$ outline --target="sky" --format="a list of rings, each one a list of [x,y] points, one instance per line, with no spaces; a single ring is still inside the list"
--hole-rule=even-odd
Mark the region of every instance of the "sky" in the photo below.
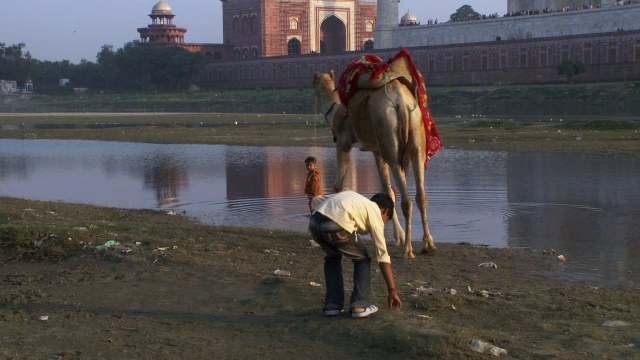
[[[116,50],[128,42],[140,39],[136,29],[150,24],[149,13],[158,0],[111,0],[107,1],[85,0],[2,0],[2,19],[0,23],[0,43],[7,45],[26,43],[26,49],[34,59],[56,61],[67,60],[77,64],[83,59],[95,62],[97,54],[103,45],[112,45]],[[195,43],[222,43],[222,3],[218,0],[165,0],[171,7],[175,16],[173,22],[176,26],[187,28],[184,42]],[[497,13],[501,16],[505,13],[507,0],[401,0],[399,7],[399,17],[403,16],[408,11],[415,15],[421,23],[425,24],[430,19],[437,19],[441,22],[448,20],[450,15],[463,5],[469,5],[480,14],[490,14]]]

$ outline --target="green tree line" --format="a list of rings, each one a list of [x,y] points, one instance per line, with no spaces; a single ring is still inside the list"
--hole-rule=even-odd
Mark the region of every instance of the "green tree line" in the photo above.
[[[22,43],[13,45],[0,44],[0,79],[18,81],[19,86],[29,79],[33,80],[37,93],[54,94],[72,92],[71,88],[77,86],[87,86],[93,91],[171,91],[188,88],[192,79],[200,70],[205,61],[204,55],[200,53],[193,53],[181,47],[144,45],[137,41],[133,41],[116,50],[110,45],[103,45],[94,62],[83,59],[76,65],[67,60],[57,61],[44,61],[32,58],[31,54],[25,51],[26,44]],[[65,87],[59,87],[59,79],[69,79],[70,83]]]

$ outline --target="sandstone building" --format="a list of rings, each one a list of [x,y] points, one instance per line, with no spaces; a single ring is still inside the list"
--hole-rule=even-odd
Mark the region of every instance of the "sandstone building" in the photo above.
[[[152,24],[139,30],[143,43],[180,46],[205,53],[211,60],[196,80],[200,87],[213,88],[307,87],[315,71],[342,71],[353,58],[367,52],[374,52],[384,58],[392,57],[400,47],[408,47],[428,85],[540,83],[565,81],[565,77],[558,75],[557,66],[565,61],[582,61],[588,70],[574,80],[580,81],[628,80],[640,78],[640,5],[637,0],[625,1],[599,0],[507,0],[508,13],[501,17],[454,23],[423,24],[409,12],[399,21],[398,0],[221,0],[223,8],[223,44],[192,44],[184,42],[185,29],[172,24],[173,14],[167,4],[160,0],[151,13]]]
[[[157,46],[179,46],[193,52],[202,52],[209,61],[232,59],[233,50],[231,46],[221,44],[205,43],[189,43],[185,42],[185,38],[186,28],[177,27],[173,22],[174,15],[171,8],[168,4],[161,0],[153,6],[150,16],[152,23],[144,28],[138,28],[137,30],[140,35],[140,43]]]
[[[398,0],[377,0],[378,14],[374,37],[375,53],[384,58],[390,58],[402,47],[408,47],[428,85],[456,85],[461,84],[478,85],[557,82],[567,81],[565,77],[558,74],[557,66],[566,61],[582,61],[586,66],[586,73],[576,77],[575,81],[595,81],[640,79],[640,7],[636,1],[617,2],[592,0],[572,1],[507,1],[514,15],[464,22],[420,25],[418,21],[410,16],[402,17],[405,22],[401,27],[398,21]],[[302,55],[273,57],[266,61],[251,61],[227,62],[207,66],[200,75],[199,84],[205,87],[224,88],[287,87],[308,87],[314,73],[332,70],[341,72],[351,60],[364,51],[325,56],[306,56]],[[535,12],[516,14],[518,9],[539,10]],[[545,12],[547,6],[562,6],[555,11]]]
[[[326,54],[335,54],[351,51],[373,49],[377,9],[376,0],[222,0],[223,9],[223,28],[224,44],[233,46],[234,58],[251,58],[315,53]]]
[[[139,28],[140,40],[143,44],[180,46],[192,51],[202,52],[211,60],[245,59],[275,56],[307,54],[337,54],[349,51],[373,50],[377,9],[376,0],[221,0],[223,8],[223,44],[197,44],[185,42],[186,28],[177,27],[173,22],[174,15],[170,6],[161,0],[153,7],[150,16],[152,23],[145,28]]]

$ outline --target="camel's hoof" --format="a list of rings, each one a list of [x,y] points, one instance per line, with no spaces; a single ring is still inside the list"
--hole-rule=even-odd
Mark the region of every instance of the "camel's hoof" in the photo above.
[[[415,255],[411,252],[409,253],[405,253],[404,256],[405,259],[414,259],[415,257]]]
[[[423,253],[421,254],[432,254],[436,252],[437,250],[438,249],[434,246],[428,246],[430,247],[423,248],[421,252]]]

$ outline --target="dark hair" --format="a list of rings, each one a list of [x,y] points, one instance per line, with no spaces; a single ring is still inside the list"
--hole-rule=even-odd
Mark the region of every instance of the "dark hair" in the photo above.
[[[316,158],[310,156],[305,159],[305,164],[310,163],[314,163],[315,165],[316,161]]]
[[[392,199],[389,195],[382,193],[376,193],[371,199],[371,201],[377,204],[382,210],[386,209],[388,214],[389,218],[392,218],[394,213],[394,203]]]

